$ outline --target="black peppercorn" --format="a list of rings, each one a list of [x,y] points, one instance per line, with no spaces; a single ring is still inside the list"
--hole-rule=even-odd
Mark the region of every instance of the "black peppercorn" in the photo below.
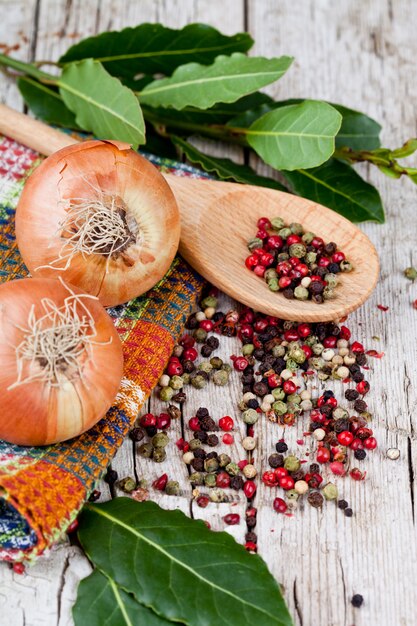
[[[352,380],[357,383],[362,381],[363,379],[364,381],[364,375],[362,372],[358,371],[359,372],[354,372],[351,377],[352,377]]]
[[[202,418],[208,416],[209,416],[209,412],[207,408],[203,407],[201,407],[197,410],[196,415],[197,418]]]
[[[232,477],[230,482],[230,486],[232,489],[239,490],[243,488],[243,486],[244,482],[242,477],[238,475],[239,476],[234,476]]]
[[[256,533],[252,532],[248,532],[245,536],[245,541],[255,543],[257,543],[257,537]]]
[[[185,393],[183,392],[179,392],[172,397],[172,401],[173,401],[179,404],[183,404],[186,401],[187,397]]]
[[[260,361],[264,358],[265,354],[264,350],[260,349],[262,348],[258,348],[254,350],[253,355],[254,356],[256,360]]]
[[[333,430],[334,428],[335,433],[340,433],[346,431],[350,430],[349,429],[350,424],[348,419],[341,418],[343,419],[338,419],[334,421]]]
[[[153,437],[157,432],[157,427],[155,426],[147,426],[145,429],[147,434],[149,437]]]
[[[224,313],[220,311],[219,311],[215,313],[211,319],[215,323],[222,321],[224,317]]]
[[[249,408],[253,409],[257,409],[259,406],[259,402],[255,399],[251,399],[246,403],[248,407]]]
[[[356,594],[352,597],[351,601],[352,605],[356,608],[360,608],[362,605],[364,600],[362,595],[358,594]]]
[[[208,434],[204,431],[200,431],[202,430],[194,432],[194,437],[199,440],[203,443],[206,443],[207,441]]]
[[[262,397],[268,394],[269,392],[269,388],[267,384],[262,382],[258,382],[253,385],[253,393],[258,396]]]
[[[312,281],[309,286],[309,291],[313,294],[321,294],[323,291],[324,290],[324,286],[322,282],[320,281]]]
[[[207,445],[209,445],[211,447],[217,446],[219,442],[219,439],[217,435],[213,434],[212,434],[208,436],[207,441]]]
[[[291,477],[292,477],[295,482],[302,480],[304,480],[305,474],[304,476],[304,471],[301,469],[298,470],[294,472],[290,472]]]
[[[246,518],[246,521],[248,528],[252,528],[256,526],[256,517],[254,516],[250,516]]]
[[[186,328],[191,330],[195,329],[199,326],[199,322],[196,319],[195,314],[192,314],[187,320],[185,324],[185,326]]]
[[[218,458],[218,453],[216,451],[212,451],[208,453],[207,452],[206,459],[217,458]]]
[[[358,365],[363,366],[367,364],[367,357],[365,353],[357,353],[356,356],[356,361]]]
[[[275,447],[277,452],[280,453],[284,453],[288,450],[288,446],[284,441],[280,441],[278,442],[277,442]]]
[[[337,505],[339,509],[344,510],[348,507],[348,502],[346,500],[342,499],[340,501],[339,499]]]
[[[191,373],[195,370],[195,366],[193,362],[190,360],[186,360],[182,362],[183,370],[186,373]]]
[[[366,457],[366,451],[363,449],[358,449],[354,451],[354,455],[357,460],[364,460]]]
[[[319,464],[315,463],[311,463],[313,464],[310,464],[310,473],[320,473],[320,468]]]
[[[344,513],[346,517],[352,517],[353,515],[353,510],[350,508],[346,508],[345,510],[344,508]]]
[[[354,404],[354,408],[357,412],[361,413],[367,410],[367,403],[363,400],[359,399],[357,399]]]
[[[138,442],[142,440],[145,436],[145,432],[143,428],[139,427],[135,427],[137,428],[133,428],[129,433],[129,436],[132,441]]]
[[[359,394],[356,389],[347,389],[345,392],[345,398],[349,401],[355,401],[358,397],[359,399]]]
[[[314,507],[315,508],[321,508],[323,504],[324,499],[322,495],[318,492],[314,492],[314,491],[309,493],[307,499],[310,505]]]
[[[212,335],[206,340],[206,344],[213,350],[217,349],[219,346],[219,339],[213,335]]]
[[[108,483],[109,485],[113,485],[118,479],[118,472],[110,468],[108,468],[106,473],[104,477],[104,481]]]
[[[270,467],[275,468],[283,466],[284,462],[284,458],[282,454],[274,453],[269,456],[268,461]]]
[[[336,263],[330,263],[327,267],[328,273],[336,274],[340,272],[340,268],[338,264]]]
[[[206,454],[205,450],[201,448],[196,448],[198,449],[194,449],[193,452],[195,458],[199,458],[204,460],[206,458]]]
[[[313,294],[311,300],[312,298],[312,301],[318,304],[322,304],[324,301],[324,297],[320,294]]]
[[[206,416],[202,418],[199,418],[199,423],[201,430],[206,431],[212,431],[217,429],[215,421],[209,416]]]
[[[293,299],[294,297],[294,290],[290,287],[283,290],[282,293],[286,299]]]
[[[200,472],[204,470],[204,460],[201,458],[195,457],[191,462],[190,464],[193,468],[195,471]]]
[[[209,357],[212,353],[213,351],[211,347],[209,345],[205,344],[204,344],[201,349],[200,351],[201,355],[205,358]]]
[[[325,251],[326,255],[331,256],[336,252],[337,248],[337,244],[333,242],[328,242],[324,247],[324,253]]]

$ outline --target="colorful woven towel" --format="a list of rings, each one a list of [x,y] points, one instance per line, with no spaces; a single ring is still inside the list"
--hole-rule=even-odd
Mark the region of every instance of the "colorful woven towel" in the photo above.
[[[58,539],[75,518],[121,444],[140,408],[157,382],[166,364],[176,338],[181,334],[185,321],[202,289],[203,279],[178,256],[165,277],[147,294],[124,305],[109,309],[124,346],[124,378],[114,405],[105,417],[91,430],[75,439],[48,447],[21,447],[0,441],[0,558],[8,560],[32,560]],[[0,137],[0,282],[23,277],[28,274],[17,249],[14,234],[14,211],[25,180],[42,158],[36,153],[6,138]],[[205,175],[187,166],[145,155],[160,168],[178,175],[197,177]]]

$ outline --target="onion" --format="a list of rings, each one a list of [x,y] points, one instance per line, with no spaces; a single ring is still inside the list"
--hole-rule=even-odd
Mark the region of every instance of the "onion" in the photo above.
[[[115,398],[122,378],[123,364],[122,346],[116,330],[110,317],[96,298],[58,280],[25,278],[0,285],[0,396],[2,400],[2,409],[0,413],[0,439],[19,445],[46,445],[72,438],[87,430],[103,417]]]
[[[123,143],[112,141],[88,141],[67,147],[54,153],[43,162],[28,179],[17,208],[16,217],[16,233],[18,246],[24,261],[33,276],[53,278],[61,277],[67,282],[99,298],[103,306],[115,306],[140,295],[156,284],[168,270],[178,248],[180,229],[179,213],[173,194],[162,176],[154,166]]]

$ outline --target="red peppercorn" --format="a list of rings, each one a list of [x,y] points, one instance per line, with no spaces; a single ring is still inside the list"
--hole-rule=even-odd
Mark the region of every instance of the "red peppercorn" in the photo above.
[[[189,419],[189,427],[192,431],[196,431],[200,430],[200,427],[199,420],[196,416]]]
[[[273,474],[274,473],[276,481],[278,481],[282,478],[288,475],[288,470],[283,467],[279,467],[275,469],[274,470]]]
[[[198,506],[202,508],[206,508],[208,505],[210,500],[209,500],[208,496],[202,495],[200,495],[196,500]]]
[[[216,486],[220,488],[229,488],[231,479],[228,473],[224,471],[217,473],[216,480]]]
[[[164,429],[170,428],[169,427],[171,423],[171,418],[169,414],[165,413],[161,413],[157,418],[156,425],[157,428],[161,430],[166,430]]]
[[[364,350],[364,346],[359,342],[356,341],[352,343],[351,347],[351,351],[354,353],[362,353],[366,350]]]
[[[249,461],[246,459],[240,460],[237,464],[240,470],[242,471],[245,466],[248,465]]]
[[[254,330],[258,333],[263,333],[266,329],[268,327],[268,323],[267,319],[263,318],[258,318],[254,323]]]
[[[12,567],[14,573],[21,575],[25,572],[25,565],[22,563],[14,563]]]
[[[278,513],[284,513],[286,512],[288,507],[286,503],[282,498],[276,497],[273,502],[273,506],[274,510]]]
[[[326,421],[326,417],[319,410],[315,409],[313,409],[310,414],[310,420],[316,423],[322,424]]]
[[[232,434],[231,433],[227,433],[223,435],[222,440],[224,444],[228,445],[232,445],[234,442],[234,438]]]
[[[337,337],[333,336],[328,336],[323,340],[323,344],[325,348],[333,348],[336,346],[337,342]]]
[[[286,380],[283,384],[283,388],[284,392],[288,395],[293,394],[296,392],[297,388],[296,384],[290,380]]]
[[[330,459],[331,455],[330,450],[323,446],[320,446],[317,452],[316,459],[318,463],[322,464],[327,463]]]
[[[272,227],[271,221],[266,217],[260,217],[257,222],[257,227],[260,229],[271,229]]]
[[[286,242],[287,245],[290,246],[297,243],[300,243],[302,240],[300,236],[295,234],[292,234],[287,237]]]
[[[166,373],[170,376],[178,375],[179,377],[183,372],[183,368],[179,361],[172,358],[171,358],[167,366]]]
[[[245,544],[245,546],[246,550],[252,552],[256,552],[257,550],[257,545],[253,542],[247,541]]]
[[[287,261],[283,261],[279,263],[278,264],[276,270],[281,276],[287,276],[291,270],[292,268],[291,264]]]
[[[278,281],[279,286],[281,289],[285,289],[291,285],[292,279],[288,276],[281,276]]]
[[[151,426],[156,426],[157,422],[157,420],[156,416],[150,413],[145,413],[140,419],[140,425],[145,428]]]
[[[187,360],[194,361],[198,358],[198,354],[197,350],[193,347],[185,349],[182,356],[184,360]]]
[[[296,341],[299,339],[299,335],[297,329],[291,329],[286,331],[285,330],[284,337],[285,341],[291,342]]]
[[[239,339],[245,338],[246,339],[252,339],[253,335],[253,330],[252,326],[248,323],[245,323],[241,325],[239,329],[238,334]]]
[[[268,232],[264,229],[259,229],[256,234],[256,237],[263,240],[267,239],[269,237]]]
[[[253,481],[249,480],[244,483],[243,490],[248,500],[252,499],[253,498],[255,494],[257,489],[256,485]]]
[[[220,429],[227,432],[232,430],[234,426],[234,420],[229,416],[225,416],[219,419],[219,425]]]
[[[306,323],[302,323],[298,325],[297,330],[299,337],[304,338],[305,338],[311,335],[311,326]]]
[[[248,508],[245,513],[246,518],[251,517],[256,517],[257,513],[257,508],[252,506]]]
[[[317,265],[320,267],[324,267],[324,268],[330,265],[330,259],[326,257],[322,256],[318,259]]]
[[[369,383],[365,380],[363,380],[356,385],[356,390],[362,395],[364,395],[369,392],[370,387]]]
[[[330,469],[334,475],[344,476],[347,473],[344,466],[342,462],[338,461],[333,461],[333,462],[329,464]]]
[[[202,320],[199,324],[199,327],[206,331],[206,332],[210,332],[212,331],[214,327],[214,323],[213,321],[209,319],[204,319],[206,320]]]
[[[361,472],[361,470],[357,468],[353,468],[350,472],[350,474],[351,478],[357,481],[365,480],[366,472]]]
[[[364,447],[367,449],[375,449],[377,446],[377,440],[373,437],[369,437],[363,441]]]
[[[184,334],[179,340],[179,344],[183,346],[184,348],[185,349],[193,347],[195,344],[195,340],[193,336],[188,334]]]
[[[67,531],[68,534],[72,533],[77,530],[79,525],[78,520],[79,519],[76,519],[68,526]]]
[[[293,478],[289,476],[285,476],[279,480],[279,486],[285,490],[289,490],[294,488],[295,482]]]
[[[270,249],[278,250],[282,248],[283,244],[283,239],[278,235],[273,235],[268,238],[266,245],[267,248]]]
[[[234,358],[232,357],[234,369],[241,372],[245,370],[249,364],[247,359],[243,356],[239,356]]]
[[[322,483],[323,479],[321,475],[317,473],[307,473],[305,476],[305,480],[308,484],[310,487],[315,489],[318,488],[321,483]]]
[[[337,263],[338,264],[346,258],[344,253],[340,251],[336,251],[332,256],[331,259],[333,263]]]
[[[258,277],[263,277],[265,273],[265,272],[266,267],[259,264],[255,266],[253,272],[254,270],[255,275],[260,276]]]
[[[168,477],[166,473],[164,473],[152,483],[152,485],[155,489],[160,491],[164,491],[167,483],[168,481]]]
[[[252,254],[247,257],[246,256],[245,263],[246,267],[251,270],[258,264],[258,257],[254,254]]]
[[[267,377],[267,382],[268,386],[272,389],[273,388],[279,387],[281,383],[281,378],[278,374],[274,373]]]
[[[346,326],[342,325],[340,328],[340,332],[339,337],[341,339],[349,340],[351,337],[351,332]]]
[[[306,359],[310,359],[312,357],[313,353],[313,352],[310,346],[306,345],[302,345],[301,348],[304,352],[306,356]]]
[[[332,407],[332,408],[336,408],[338,406],[338,402],[336,398],[335,397],[331,397],[327,399],[325,403],[326,405]]]
[[[337,435],[337,439],[340,444],[344,446],[350,446],[354,438],[354,435],[349,431],[343,431]]]
[[[301,274],[301,277],[307,277],[310,271],[307,265],[303,264],[304,263],[300,263],[296,266],[296,270]]]
[[[372,436],[374,434],[373,433],[372,429],[365,427],[361,427],[357,429],[355,434],[359,439],[364,440]]]
[[[274,263],[275,259],[273,255],[268,252],[264,252],[259,258],[259,263],[263,266],[265,267],[269,267]]]
[[[176,441],[176,446],[177,446],[179,450],[183,451],[185,446],[186,442],[183,438],[181,438]]]
[[[248,431],[247,433],[249,437],[253,437],[254,435],[254,426],[252,425],[248,427]]]
[[[324,242],[322,238],[318,237],[314,237],[311,243],[312,246],[317,249],[321,248],[324,246]]]
[[[240,515],[238,514],[231,513],[226,515],[223,518],[224,522],[228,525],[236,525],[240,523]]]
[[[361,439],[355,437],[350,445],[350,448],[354,451],[358,450],[359,449],[363,449],[363,445]]]
[[[310,278],[312,282],[323,282],[320,276],[316,275],[311,275]]]
[[[275,471],[267,471],[263,473],[262,478],[262,482],[267,486],[272,487],[276,485],[277,483],[276,476],[274,472]]]

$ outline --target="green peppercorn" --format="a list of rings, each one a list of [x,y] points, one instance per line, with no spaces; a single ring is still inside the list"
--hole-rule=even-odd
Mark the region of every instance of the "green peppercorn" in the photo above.
[[[213,369],[221,369],[221,368],[223,364],[223,360],[219,357],[215,356],[210,359],[210,363]]]
[[[236,463],[232,462],[225,467],[226,472],[230,475],[233,476],[237,476],[240,472],[239,466]]]
[[[229,373],[223,369],[219,369],[221,370],[216,370],[212,378],[213,383],[218,386],[225,386],[229,381]]]
[[[286,369],[293,371],[297,370],[299,366],[297,362],[296,362],[292,359],[288,358],[286,361]]]
[[[148,487],[148,483],[149,481],[143,478],[140,478],[138,482],[138,488],[147,489]]]
[[[302,224],[294,222],[295,223],[290,223],[289,228],[290,228],[292,233],[300,236],[301,235],[304,233],[304,229],[302,225]]]
[[[202,389],[206,386],[208,381],[201,375],[197,375],[192,378],[191,380],[191,384],[194,388],[198,389]]]
[[[159,432],[161,433],[158,433],[152,437],[152,443],[155,448],[163,448],[169,443],[169,439],[168,435],[164,432]]]
[[[223,363],[223,364],[221,369],[226,372],[229,373],[232,371],[232,366],[228,363]]]
[[[297,501],[299,496],[298,492],[294,489],[292,489],[287,491],[286,491],[285,495],[288,500],[293,501]]]
[[[214,473],[209,473],[204,476],[204,485],[207,487],[215,487],[216,485],[216,474]]]
[[[328,286],[326,286],[323,291],[322,294],[324,299],[331,299],[333,296],[334,298],[334,289]]]
[[[213,370],[213,366],[212,365],[209,361],[203,361],[203,362],[199,364],[199,370],[209,373]]]
[[[294,360],[296,363],[300,364],[304,363],[306,359],[306,355],[304,351],[300,348],[296,348],[289,351],[288,355],[290,359]]]
[[[272,292],[276,292],[280,290],[278,279],[270,279],[267,283],[268,287]]]
[[[336,287],[338,283],[338,279],[336,274],[330,273],[329,273],[324,276],[324,280],[327,284],[329,288],[334,288]]]
[[[189,441],[189,450],[193,451],[199,448],[201,448],[202,443],[199,439],[195,438],[194,438]]]
[[[284,356],[286,352],[286,350],[285,346],[279,345],[275,345],[272,350],[272,354],[275,358]]]
[[[258,421],[259,417],[259,416],[258,412],[254,409],[248,409],[243,412],[242,416],[243,422],[250,425],[254,424]]]
[[[417,277],[417,270],[415,267],[411,266],[404,270],[404,276],[408,279],[412,281],[414,281]]]
[[[216,471],[219,467],[219,463],[217,459],[215,458],[209,458],[204,461],[204,467],[205,471],[209,473],[216,472]]]
[[[263,243],[262,239],[255,237],[249,240],[247,244],[248,249],[252,252],[256,249],[262,248],[263,247]]]
[[[285,228],[280,229],[279,233],[278,233],[282,238],[286,240],[292,233],[291,229],[287,227],[283,227]]]
[[[304,257],[306,253],[306,248],[303,244],[299,243],[293,243],[289,248],[289,253],[291,257],[295,257],[300,258]]]
[[[136,480],[131,477],[128,476],[120,480],[116,483],[119,488],[126,493],[129,493],[133,491],[136,487]]]
[[[301,301],[307,300],[309,296],[309,292],[307,288],[303,287],[302,285],[298,285],[294,290],[294,297],[298,300],[303,300]]]
[[[169,385],[173,389],[178,390],[182,388],[184,384],[184,382],[181,376],[175,375],[171,377]]]
[[[319,356],[321,355],[324,349],[324,345],[321,343],[315,343],[312,347],[312,351],[314,355]]]
[[[346,260],[342,260],[339,265],[341,271],[344,272],[349,272],[353,270],[353,266],[350,262]]]
[[[210,491],[209,495],[210,501],[214,502],[219,503],[227,501],[227,495],[222,489],[216,488],[211,490]]]
[[[201,302],[201,307],[204,311],[204,309],[212,307],[212,308],[216,308],[218,303],[218,299],[214,296],[206,296]],[[262,246],[262,240],[261,242],[261,248]]]
[[[315,237],[314,233],[310,232],[305,232],[302,236],[302,240],[306,245],[310,245],[313,240]],[[315,254],[314,252],[313,254]],[[315,262],[315,259],[314,260]]]
[[[284,415],[287,411],[287,404],[281,401],[277,401],[272,404],[272,408],[277,415]]]
[[[315,264],[317,259],[317,253],[313,252],[308,252],[305,257],[305,261],[307,265]]]
[[[197,329],[193,331],[193,336],[197,343],[201,343],[201,344],[205,342],[207,338],[207,332],[202,328],[197,328]]]
[[[243,412],[247,410],[249,408],[243,399],[239,401],[237,407],[238,405],[239,410]]]
[[[298,458],[294,455],[290,455],[288,456],[287,456],[284,462],[284,468],[289,472],[295,472],[299,470],[301,466],[301,464]]]
[[[300,404],[301,402],[301,397],[299,394],[295,393],[287,396],[288,403],[289,402],[290,402],[294,404]]]
[[[326,499],[327,500],[333,500],[337,499],[338,495],[338,490],[335,484],[331,483],[329,483],[325,485],[326,486],[322,489],[322,493]]]
[[[141,456],[145,458],[151,458],[153,450],[153,445],[149,442],[142,444],[138,449],[138,454]]]
[[[165,402],[169,402],[174,394],[174,390],[172,387],[168,386],[169,387],[162,387],[159,392],[159,396],[161,400]]]
[[[277,262],[279,263],[285,261],[289,259],[289,254],[285,252],[281,252],[283,253],[279,253],[277,257]]]
[[[304,343],[310,347],[311,347],[318,343],[318,339],[317,336],[313,335],[310,335],[310,336],[304,339]]]
[[[272,228],[274,231],[278,231],[284,227],[285,225],[285,221],[280,217],[275,217],[270,220],[272,227]]]
[[[180,490],[180,486],[178,481],[170,480],[168,480],[165,489],[165,493],[168,495],[173,495],[175,496],[179,494]]]
[[[242,352],[243,356],[251,356],[254,350],[255,349],[253,344],[246,344],[242,346]]]
[[[189,373],[184,372],[181,376],[181,377],[183,381],[184,385],[188,385],[190,383],[191,377]]]
[[[160,447],[153,449],[152,457],[155,462],[160,463],[166,460],[167,455],[165,449],[166,448]]]
[[[225,468],[231,461],[231,460],[230,456],[224,453],[221,453],[218,458],[219,464],[219,465],[221,468]]]
[[[202,485],[204,481],[204,475],[200,472],[195,472],[189,475],[189,480],[192,484],[197,485]]]
[[[273,268],[268,268],[265,273],[264,276],[264,277],[267,282],[272,279],[277,279],[278,275],[277,271]]]
[[[276,401],[282,400],[284,399],[286,395],[284,391],[281,387],[277,387],[273,389],[272,389],[271,393]]]

